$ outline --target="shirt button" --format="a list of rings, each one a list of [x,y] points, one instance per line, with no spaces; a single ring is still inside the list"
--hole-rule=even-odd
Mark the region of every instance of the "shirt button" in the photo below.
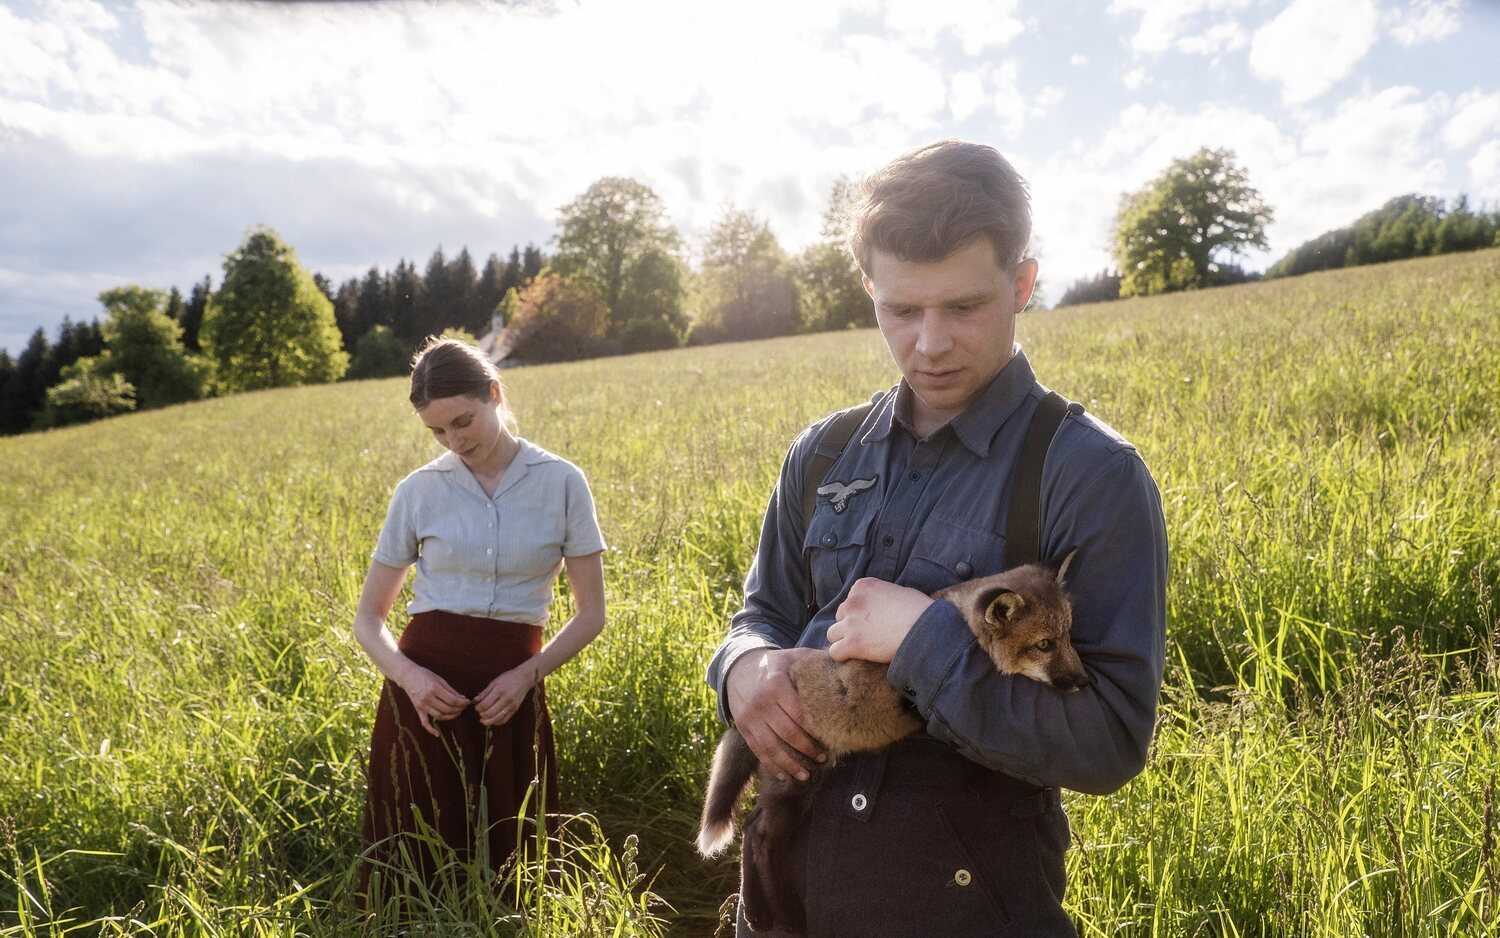
[[[916,482],[920,480],[921,476],[920,472],[912,471],[909,477],[912,482]]]
[[[855,811],[864,811],[868,803],[866,796],[861,793],[857,793],[851,800],[851,805]]]
[[[833,546],[836,540],[835,535],[831,533],[823,535],[822,542],[825,547],[829,547]]]
[[[494,554],[494,550],[495,549],[491,548],[486,550],[486,554],[488,555],[492,555]]]
[[[971,577],[973,573],[973,568],[967,561],[963,561],[956,564],[955,571],[960,577],[967,578]]]
[[[972,880],[972,875],[967,869],[958,869],[954,875],[954,882],[960,886],[966,886],[970,884]]]
[[[883,546],[887,547],[891,547],[894,543],[894,538],[890,535],[886,535],[882,540]]]

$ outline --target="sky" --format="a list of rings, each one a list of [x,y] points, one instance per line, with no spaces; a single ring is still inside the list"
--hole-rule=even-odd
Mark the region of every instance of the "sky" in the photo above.
[[[1054,302],[1070,282],[1109,266],[1112,222],[1121,198],[1201,146],[1230,147],[1274,212],[1267,250],[1241,259],[1259,270],[1304,241],[1411,191],[1500,208],[1500,0],[772,0],[730,5],[691,0],[471,0],[363,3],[103,2],[91,0],[0,0],[0,346],[17,354],[35,328],[102,316],[98,292],[126,283],[187,291],[207,274],[218,286],[224,258],[255,224],[271,225],[296,249],[304,265],[336,281],[467,247],[477,261],[531,241],[551,250],[560,208],[602,176],[632,176],[658,193],[691,252],[728,205],[755,212],[791,253],[818,239],[834,179],[869,171],[909,148],[948,136],[994,144],[1029,181],[1045,297]]]

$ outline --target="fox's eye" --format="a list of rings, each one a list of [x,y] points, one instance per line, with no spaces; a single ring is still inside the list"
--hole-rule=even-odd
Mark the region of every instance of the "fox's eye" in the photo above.
[[[1050,639],[1044,639],[1035,644],[1036,649],[1043,652],[1049,652],[1053,646],[1053,641]]]

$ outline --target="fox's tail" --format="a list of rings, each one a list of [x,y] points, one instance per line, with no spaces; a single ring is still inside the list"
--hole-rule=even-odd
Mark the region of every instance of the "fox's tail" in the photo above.
[[[721,852],[733,838],[742,794],[759,765],[758,760],[740,733],[732,727],[726,731],[717,748],[712,765],[697,842],[700,854],[710,858]]]

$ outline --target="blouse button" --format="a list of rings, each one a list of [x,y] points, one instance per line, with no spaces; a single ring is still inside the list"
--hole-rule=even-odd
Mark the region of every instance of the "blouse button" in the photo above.
[[[867,798],[862,792],[854,795],[851,801],[851,805],[855,811],[863,811],[867,805]]]
[[[966,886],[970,884],[972,880],[971,873],[965,869],[958,869],[954,875],[954,882],[960,886]]]
[[[973,573],[973,568],[967,561],[961,561],[955,566],[955,571],[960,577],[969,578]]]

